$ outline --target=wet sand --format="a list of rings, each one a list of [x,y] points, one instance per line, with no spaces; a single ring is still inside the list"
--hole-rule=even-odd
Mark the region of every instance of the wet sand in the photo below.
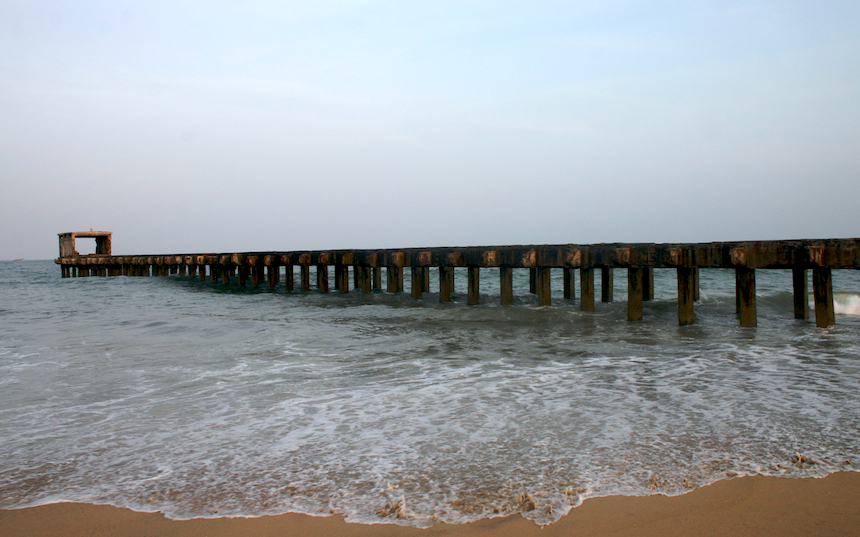
[[[647,537],[748,535],[767,536],[860,536],[860,472],[839,472],[822,479],[801,479],[748,477],[722,481],[678,497],[610,497],[589,499],[555,524],[542,528],[517,515],[460,525],[440,524],[426,530],[386,524],[368,525],[345,523],[341,517],[314,517],[292,514],[254,518],[225,518],[178,521],[169,520],[159,513],[140,513],[125,509],[74,503],[63,503],[16,510],[0,510],[0,537],[95,536],[141,537],[158,535],[167,537],[288,536],[319,536],[323,535],[354,536],[429,537],[433,536],[470,537],[641,536]]]

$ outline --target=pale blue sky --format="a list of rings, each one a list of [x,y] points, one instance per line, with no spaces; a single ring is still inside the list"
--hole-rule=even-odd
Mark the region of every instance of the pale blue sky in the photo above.
[[[57,257],[57,232],[92,229],[113,231],[116,254],[540,243],[667,242],[860,236],[860,8],[858,2],[429,2],[226,2],[0,2],[0,259]]]

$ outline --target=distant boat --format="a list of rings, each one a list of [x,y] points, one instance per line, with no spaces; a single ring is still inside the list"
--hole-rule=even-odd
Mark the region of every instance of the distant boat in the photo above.
[[[18,262],[23,261],[23,259],[14,259],[14,261]]]

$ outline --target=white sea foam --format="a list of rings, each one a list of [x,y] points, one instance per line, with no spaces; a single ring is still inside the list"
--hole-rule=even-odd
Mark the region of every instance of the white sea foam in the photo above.
[[[834,297],[834,307],[835,313],[842,315],[847,315],[860,316],[860,294],[836,294]]]

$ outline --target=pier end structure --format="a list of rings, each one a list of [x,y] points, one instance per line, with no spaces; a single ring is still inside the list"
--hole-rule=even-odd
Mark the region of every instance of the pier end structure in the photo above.
[[[59,250],[60,258],[77,257],[81,256],[76,249],[76,238],[95,238],[96,247],[95,253],[89,255],[111,255],[112,251],[112,232],[102,231],[93,231],[92,229],[88,231],[59,233]]]
[[[83,257],[96,256],[111,256],[112,252],[112,232],[102,231],[95,231],[91,229],[88,231],[59,233],[59,255],[60,259],[75,259]],[[95,238],[95,250],[94,254],[88,254],[82,257],[76,248],[76,238]],[[75,265],[62,264],[63,277],[69,277],[71,274],[71,270],[77,270]]]
[[[511,273],[515,269],[530,270],[531,292],[536,295],[539,305],[551,305],[550,270],[564,270],[564,300],[576,301],[575,272],[580,272],[580,310],[595,311],[595,271],[601,276],[601,302],[612,301],[611,285],[614,268],[628,270],[628,318],[634,321],[642,319],[644,303],[653,298],[653,269],[673,269],[677,271],[679,325],[695,323],[693,304],[699,297],[699,269],[729,269],[735,272],[737,314],[742,327],[756,326],[755,297],[755,272],[760,269],[792,269],[796,319],[808,317],[806,276],[811,269],[816,323],[820,328],[834,324],[831,269],[860,269],[860,239],[830,239],[671,244],[635,243],[442,247],[366,250],[345,250],[127,256],[111,256],[109,232],[90,232],[61,235],[61,258],[54,261],[63,268],[63,277],[126,275],[132,276],[183,275],[222,282],[229,285],[238,276],[238,285],[267,283],[270,288],[277,288],[283,268],[285,289],[293,291],[293,267],[299,266],[302,292],[311,290],[310,268],[316,266],[317,288],[326,293],[329,289],[329,266],[334,266],[335,288],[342,293],[349,292],[349,271],[353,271],[354,288],[369,292],[382,290],[382,268],[386,271],[388,292],[397,293],[404,291],[404,272],[412,273],[412,295],[418,297],[429,291],[429,270],[439,270],[439,301],[448,303],[454,290],[454,270],[465,270],[468,274],[468,304],[479,304],[481,268],[499,269],[501,305],[512,305]],[[107,235],[96,254],[81,256],[74,252],[74,237],[90,236]]]

